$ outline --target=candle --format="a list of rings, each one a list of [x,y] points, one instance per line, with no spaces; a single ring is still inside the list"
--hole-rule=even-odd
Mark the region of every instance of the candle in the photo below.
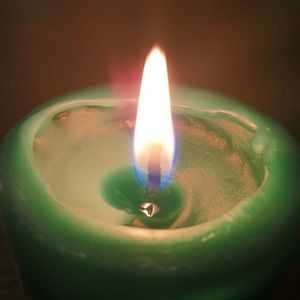
[[[293,246],[299,203],[299,162],[298,149],[291,137],[278,124],[238,103],[219,95],[205,91],[178,87],[172,99],[173,125],[168,90],[163,55],[156,49],[151,57],[163,65],[149,66],[152,75],[144,71],[139,104],[136,124],[130,108],[135,107],[135,99],[112,99],[109,89],[104,87],[86,90],[59,98],[38,108],[16,125],[9,133],[1,146],[0,163],[0,206],[7,234],[25,282],[34,299],[171,299],[242,299],[257,294],[280,269],[288,257]],[[159,131],[151,132],[151,124]],[[151,99],[156,106],[148,106]],[[145,81],[147,77],[151,77],[150,83]]]

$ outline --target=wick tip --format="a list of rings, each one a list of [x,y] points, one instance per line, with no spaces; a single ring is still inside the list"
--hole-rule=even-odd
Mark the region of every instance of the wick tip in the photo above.
[[[155,191],[160,191],[161,177],[161,146],[159,145],[153,145],[150,151],[148,163],[148,190],[150,191],[154,190]]]

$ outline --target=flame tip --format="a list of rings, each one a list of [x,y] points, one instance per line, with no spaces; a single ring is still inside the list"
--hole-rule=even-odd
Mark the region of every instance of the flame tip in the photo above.
[[[152,48],[147,57],[146,61],[147,61],[149,57],[156,55],[162,55],[164,58],[165,54],[165,53],[162,47],[157,44],[155,44]]]

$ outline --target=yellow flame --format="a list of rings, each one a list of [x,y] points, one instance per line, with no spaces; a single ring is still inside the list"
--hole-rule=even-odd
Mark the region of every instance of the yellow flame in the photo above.
[[[139,168],[147,170],[149,154],[154,145],[160,147],[160,162],[161,174],[167,174],[171,171],[175,148],[174,134],[172,120],[169,88],[167,68],[165,57],[163,53],[158,47],[154,47],[146,60],[144,68],[140,91],[135,129],[134,138],[134,148],[135,162]]]

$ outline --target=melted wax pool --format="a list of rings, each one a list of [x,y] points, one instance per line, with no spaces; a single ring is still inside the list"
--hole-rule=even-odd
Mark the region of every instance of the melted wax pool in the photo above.
[[[172,184],[155,202],[148,200],[144,191],[136,181],[132,172],[130,155],[131,143],[130,137],[134,122],[130,116],[120,117],[116,112],[116,107],[96,106],[88,107],[77,107],[57,114],[47,121],[35,137],[34,149],[35,161],[43,178],[60,203],[74,213],[91,222],[104,222],[119,225],[161,228],[191,226],[209,221],[228,212],[241,201],[254,193],[260,185],[264,175],[259,156],[252,151],[251,142],[255,132],[245,124],[228,115],[197,111],[197,116],[193,115],[193,111],[186,108],[175,107],[176,115],[174,126],[177,134],[178,148],[177,164]],[[151,218],[141,212],[140,207],[148,202],[156,204],[158,212]],[[124,207],[124,201],[130,202],[131,207]],[[129,198],[128,193],[133,193]],[[164,208],[165,203],[169,204]]]

